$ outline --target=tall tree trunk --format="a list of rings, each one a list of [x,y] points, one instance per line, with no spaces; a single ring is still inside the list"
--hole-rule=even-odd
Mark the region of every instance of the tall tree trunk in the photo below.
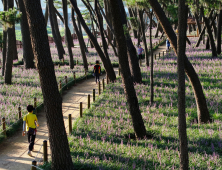
[[[12,33],[13,39],[13,60],[18,60],[17,48],[16,43],[16,38],[15,27],[15,23],[12,28],[13,30],[13,35]],[[14,7],[14,4],[13,5]]]
[[[111,81],[112,81],[116,80],[116,76],[111,63],[110,59],[105,57],[105,56],[98,43],[96,39],[90,31],[83,18],[77,6],[74,2],[74,0],[69,0],[79,19],[84,29],[94,46],[103,63],[107,74],[110,80]]]
[[[80,46],[80,48],[82,56],[84,67],[87,71],[88,69],[88,65],[86,56],[83,42],[84,41],[82,36],[80,34],[76,23],[74,15],[74,11],[72,7],[71,11],[73,26],[75,30],[77,36]]]
[[[110,11],[107,0],[103,0],[104,4],[105,14],[106,12],[106,17],[109,23],[111,24],[110,19]],[[107,31],[108,37],[111,41],[112,39],[112,33],[109,27],[107,25]]]
[[[57,48],[58,54],[60,61],[63,57],[63,54],[65,54],[65,51],[62,44],[61,37],[58,26],[57,19],[54,8],[53,1],[54,0],[47,0],[48,2],[48,8],[50,20],[51,28],[53,36],[53,38]]]
[[[74,67],[74,63],[72,51],[72,47],[73,43],[70,31],[68,27],[68,18],[67,11],[68,13],[67,8],[67,0],[62,0],[63,14],[63,18],[65,30],[65,42],[68,49],[69,57],[69,63],[70,69],[73,69]],[[88,71],[88,68],[87,69]]]
[[[44,17],[45,19],[45,23],[47,29],[48,17],[49,19],[48,14],[49,14],[48,9],[48,5],[47,0],[46,1],[45,15]]]
[[[13,51],[14,46],[13,41],[14,40],[13,37],[13,30],[14,32],[13,28],[7,28],[7,53],[5,67],[5,74],[4,78],[5,84],[12,84],[12,71],[13,59],[14,49]],[[7,7],[8,11],[11,7],[11,10],[14,6],[14,1],[12,0],[8,0],[7,3],[8,9]]]
[[[149,66],[149,56],[147,46],[145,33],[145,29],[143,19],[143,11],[138,9],[138,13],[140,22],[141,30],[143,37],[142,36],[143,40],[143,44],[145,49],[145,60],[146,66]],[[151,23],[150,26],[151,27],[152,27]],[[153,18],[149,19],[152,20],[152,19]]]
[[[26,69],[34,68],[34,55],[32,49],[31,40],[30,36],[28,23],[25,9],[24,5],[23,0],[18,0],[19,8],[20,12],[22,12],[22,17],[20,23],[21,27],[22,39],[23,51],[23,55],[24,65]]]
[[[219,14],[218,15],[217,30],[218,28],[217,33],[217,54],[221,54],[221,28],[222,24],[221,26],[222,20],[222,9],[221,9]]]
[[[190,81],[191,84],[194,92],[197,108],[197,112],[198,118],[199,123],[207,123],[210,119],[209,111],[208,110],[205,97],[203,91],[202,86],[200,82],[199,78],[192,65],[189,61],[187,57],[185,57],[184,60],[184,66],[185,72]],[[174,49],[175,53],[177,53],[177,38],[174,31],[173,31],[172,27],[165,14],[157,0],[148,0],[155,13],[157,18],[161,24],[164,31],[167,35]]]
[[[179,129],[178,127],[179,136],[180,154],[179,159],[180,157],[180,170],[188,170],[189,168],[188,148],[187,143],[186,120],[185,101],[185,73],[184,68],[185,70],[184,64],[184,60],[186,57],[185,53],[186,49],[186,35],[187,19],[187,15],[183,14],[187,14],[188,8],[189,7],[185,5],[185,0],[179,0],[178,9],[178,29],[177,50],[177,65],[178,85],[178,121]]]
[[[7,30],[3,29],[3,40],[2,55],[2,76],[4,76],[5,68],[6,57],[7,51]],[[2,10],[7,11],[7,0],[3,0],[3,7],[4,9]]]
[[[150,104],[152,107],[154,95],[153,85],[154,87],[153,74],[153,57],[152,42],[152,36],[150,36],[150,51],[151,59],[150,74]],[[151,13],[150,11],[150,28],[149,26],[150,35],[152,35],[152,23],[153,9]]]
[[[138,101],[134,87],[132,78],[130,75],[130,69],[128,64],[127,49],[124,33],[121,21],[119,19],[121,15],[119,8],[120,10],[120,8],[118,4],[118,0],[108,0],[110,3],[110,8],[112,13],[112,17],[115,35],[117,43],[117,47],[119,56],[119,63],[121,71],[121,75],[124,86],[124,89],[126,96],[131,117],[132,118],[133,126],[137,138],[144,138],[146,135],[146,131],[142,117],[139,107]]]
[[[207,36],[206,46],[206,50],[209,50],[210,48],[210,43],[209,36]]]
[[[209,23],[209,20],[204,16],[203,5],[200,9],[201,12],[203,16],[204,22],[206,26],[210,42],[212,53],[212,57],[214,57],[212,58],[217,57],[216,45],[215,44],[213,36],[211,29],[211,27]]]
[[[201,24],[199,22],[199,17],[196,11],[195,13],[195,18],[197,25],[199,33],[201,32]],[[202,36],[199,38],[201,38],[200,41],[202,40]]]
[[[131,8],[129,7],[128,6],[128,10],[131,18],[132,16],[133,18],[133,13]],[[132,27],[133,31],[134,38],[137,38],[137,30],[136,30],[133,28]]]
[[[37,65],[42,91],[44,102],[44,110],[46,114],[48,130],[49,132],[49,137],[51,152],[52,162],[52,166],[51,164],[53,170],[59,170],[63,169],[70,170],[74,169],[70,153],[69,146],[65,129],[64,124],[62,110],[62,100],[61,96],[59,92],[54,69],[54,65],[51,58],[50,49],[48,42],[48,37],[45,22],[40,3],[40,0],[31,1],[29,0],[23,0],[26,10],[30,32],[31,39],[32,43],[32,47]]]
[[[129,64],[130,69],[132,77],[133,77],[133,81],[137,83],[141,83],[142,82],[142,78],[140,69],[137,55],[136,50],[134,46],[130,35],[128,31],[127,31],[125,36],[126,36],[127,51]],[[121,19],[123,27],[126,26],[127,22],[126,17],[124,17],[125,10],[124,7],[122,0],[118,0],[119,6],[120,7]]]

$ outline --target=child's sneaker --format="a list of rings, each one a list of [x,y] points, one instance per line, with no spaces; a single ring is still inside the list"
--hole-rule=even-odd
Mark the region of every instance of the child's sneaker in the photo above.
[[[31,151],[28,151],[27,155],[28,154],[30,156],[32,156]]]

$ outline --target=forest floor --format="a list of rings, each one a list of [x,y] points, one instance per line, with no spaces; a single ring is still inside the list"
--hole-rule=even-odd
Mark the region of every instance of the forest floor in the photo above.
[[[12,170],[16,169],[23,170],[30,170],[31,168],[32,161],[35,160],[39,163],[41,163],[43,159],[43,149],[42,145],[44,140],[48,140],[48,130],[47,126],[46,117],[43,110],[37,114],[38,121],[40,126],[36,129],[38,130],[36,137],[35,143],[34,150],[31,157],[27,155],[28,149],[28,145],[27,136],[23,137],[22,134],[22,124],[20,129],[13,136],[8,138],[0,144],[0,170]],[[98,96],[98,85],[96,85],[95,81],[92,77],[91,79],[86,80],[79,83],[64,92],[62,96],[63,100],[63,104],[62,105],[64,121],[67,133],[68,133],[68,115],[72,113],[72,122],[79,116],[79,103],[83,101],[83,109],[87,107],[87,98],[89,93],[91,96],[90,98],[92,103],[92,95],[93,89],[96,89],[96,96]],[[165,44],[164,44],[154,51],[154,55],[166,50]],[[50,158],[49,140],[48,143],[48,154]],[[115,68],[116,75],[119,68]],[[106,75],[102,75],[100,78],[102,79]],[[145,61],[143,59],[143,64]],[[101,89],[102,91],[102,84]]]

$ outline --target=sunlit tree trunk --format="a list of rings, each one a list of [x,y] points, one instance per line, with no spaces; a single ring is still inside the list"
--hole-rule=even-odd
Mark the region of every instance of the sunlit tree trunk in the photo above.
[[[184,68],[185,70],[184,64],[184,60],[186,57],[185,53],[186,49],[186,37],[187,19],[187,15],[188,6],[184,5],[186,0],[179,0],[178,9],[178,29],[177,50],[177,65],[178,85],[178,129],[179,133],[180,157],[179,155],[180,161],[180,170],[188,170],[189,168],[188,148],[187,143],[186,120],[185,101],[185,73]]]
[[[145,137],[146,135],[146,131],[142,117],[139,107],[138,101],[134,87],[133,82],[133,80],[130,74],[130,70],[128,62],[127,51],[127,47],[126,43],[123,29],[122,24],[120,19],[119,21],[121,14],[119,9],[118,0],[108,0],[110,3],[110,8],[112,13],[112,17],[117,46],[119,57],[119,66],[121,70],[121,74],[122,80],[123,85],[126,96],[129,109],[133,124],[133,126],[136,136],[141,139]]]
[[[63,119],[62,108],[62,99],[58,89],[58,87],[55,74],[54,65],[52,61],[46,28],[45,22],[40,3],[40,0],[23,0],[26,10],[32,44],[32,47],[35,59],[37,63],[37,68],[39,73],[39,77],[42,91],[44,104],[44,110],[46,115],[49,134],[49,138],[51,153],[51,162],[52,160],[51,168],[54,170],[73,170],[74,168],[71,157],[66,133]]]
[[[2,55],[2,76],[4,76],[5,68],[6,57],[7,51],[7,30],[3,29],[3,40]],[[3,5],[4,11],[7,11],[7,0],[3,0]]]

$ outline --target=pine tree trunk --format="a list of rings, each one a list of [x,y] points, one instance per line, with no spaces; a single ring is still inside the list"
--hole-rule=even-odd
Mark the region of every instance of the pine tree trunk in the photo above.
[[[26,70],[27,69],[34,68],[34,55],[32,49],[31,40],[30,36],[28,23],[25,9],[24,5],[23,0],[18,0],[19,8],[20,12],[22,12],[22,18],[20,22],[21,28],[22,37],[23,53],[24,66]]]
[[[153,77],[153,57],[152,42],[152,36],[150,36],[150,51],[151,59],[150,74],[150,105],[152,106],[154,98],[154,92],[153,88],[154,84]],[[151,13],[150,11],[150,27],[149,32],[150,30],[150,35],[152,35],[152,26],[151,28],[152,23],[153,9]]]
[[[218,28],[217,33],[218,33],[217,36],[217,53],[218,55],[221,54],[221,28],[222,24],[221,26],[222,20],[222,10],[220,10],[220,13],[218,15],[217,30]]]
[[[87,71],[88,69],[88,65],[86,55],[85,53],[83,41],[84,41],[82,36],[80,34],[77,26],[76,23],[74,15],[74,11],[72,7],[71,11],[72,19],[73,26],[75,30],[77,36],[80,46],[80,48],[82,56],[84,67]]]
[[[143,40],[143,45],[145,49],[144,48],[145,54],[145,60],[146,66],[149,66],[149,56],[147,46],[145,32],[144,24],[143,17],[143,11],[142,10],[138,10],[138,13],[140,22],[141,30],[143,37],[142,36]],[[152,27],[151,23],[150,26],[151,27]],[[149,19],[152,20],[152,19],[153,18]],[[152,36],[151,34],[150,36]]]
[[[131,8],[129,7],[128,6],[128,10],[131,18],[132,16],[133,18],[133,13]],[[133,29],[133,33],[135,40],[137,37],[137,30],[136,30],[132,28]]]
[[[17,48],[16,43],[16,38],[15,27],[15,23],[12,28],[13,30],[12,37],[13,35],[13,60],[18,60]],[[14,8],[14,3],[13,6]]]
[[[206,46],[206,50],[209,50],[210,48],[210,43],[209,36],[207,36]]]
[[[190,81],[191,84],[194,92],[197,108],[198,122],[201,123],[207,123],[209,120],[210,122],[210,117],[206,102],[206,100],[203,91],[202,86],[200,82],[199,78],[192,65],[189,61],[187,57],[185,57],[184,60],[184,66],[185,72]],[[148,1],[153,9],[157,18],[161,24],[164,31],[167,35],[174,49],[175,53],[177,53],[177,38],[174,31],[173,31],[172,27],[167,18],[165,14],[157,0],[148,0]]]
[[[118,52],[119,56],[119,64],[121,71],[121,75],[124,86],[123,85],[126,96],[129,109],[132,120],[135,133],[137,137],[141,139],[145,137],[146,135],[146,131],[142,117],[139,107],[138,101],[134,87],[132,78],[130,75],[130,70],[128,62],[127,52],[127,48],[123,29],[121,21],[119,19],[121,15],[119,8],[120,10],[120,8],[118,4],[118,0],[108,0],[110,3],[110,8],[112,13],[112,17],[114,29],[117,45]]]
[[[54,41],[55,42],[58,53],[59,58],[60,60],[62,59],[64,54],[65,54],[65,51],[62,44],[61,37],[58,26],[57,18],[54,10],[53,0],[48,0],[48,8],[50,20],[51,28]]]
[[[47,29],[48,17],[49,19],[48,13],[49,15],[48,9],[48,5],[47,0],[46,1],[45,15],[44,17],[45,19],[45,23]]]
[[[132,77],[133,77],[133,81],[137,83],[141,83],[142,82],[142,78],[140,69],[138,59],[136,50],[134,46],[131,38],[129,33],[128,31],[126,35],[127,50],[129,65]],[[122,0],[118,0],[119,6],[120,6],[121,18],[122,24],[123,26],[127,24],[126,16],[125,18],[124,16],[124,12],[125,14],[124,10],[125,12],[124,6],[122,2]]]
[[[73,69],[74,67],[74,63],[72,51],[72,47],[73,43],[70,31],[68,27],[68,22],[67,7],[67,0],[62,0],[63,14],[63,18],[65,30],[65,42],[68,49],[69,57],[69,63],[70,69]]]
[[[51,164],[53,170],[59,170],[64,169],[69,170],[73,170],[74,168],[71,157],[66,133],[64,125],[62,110],[62,101],[61,96],[59,92],[54,69],[54,65],[51,58],[50,50],[44,17],[42,11],[41,5],[40,4],[40,0],[31,1],[29,0],[23,0],[26,10],[32,44],[32,47],[37,64],[42,91],[44,102],[44,110],[46,114],[50,145],[51,150],[52,166]]]
[[[3,40],[2,55],[2,76],[4,76],[5,68],[6,59],[7,51],[7,30],[3,30]],[[4,9],[2,10],[7,11],[7,0],[3,0],[3,7]]]
[[[14,39],[13,34],[13,30],[14,32],[13,28],[8,28],[7,31],[7,51],[5,67],[5,71],[4,78],[5,84],[12,84],[12,73],[13,57],[14,52],[13,50],[14,46],[13,41]],[[7,1],[8,11],[11,7],[11,10],[14,6],[14,2],[13,0],[9,0]]]
[[[74,2],[74,0],[70,0],[70,2],[76,13],[76,14],[78,17],[84,29],[94,46],[103,63],[104,66],[107,74],[110,80],[111,81],[112,81],[116,80],[116,76],[111,63],[110,59],[105,57],[105,56],[98,43],[96,39],[90,31],[83,18],[77,6]]]
[[[188,170],[189,168],[188,148],[187,143],[186,121],[185,103],[185,73],[184,68],[185,70],[184,64],[184,60],[186,57],[185,53],[186,49],[186,37],[187,19],[187,15],[188,6],[185,6],[185,1],[187,0],[179,0],[178,9],[178,26],[177,53],[177,65],[178,85],[178,123],[179,129],[178,127],[179,136],[180,154],[179,159],[180,157],[180,170]]]
[[[214,57],[212,58],[217,57],[216,45],[215,44],[213,36],[211,29],[211,27],[209,23],[209,20],[204,16],[203,5],[200,9],[201,13],[202,13],[205,25],[207,29],[208,34],[211,47],[212,53],[212,57]]]

